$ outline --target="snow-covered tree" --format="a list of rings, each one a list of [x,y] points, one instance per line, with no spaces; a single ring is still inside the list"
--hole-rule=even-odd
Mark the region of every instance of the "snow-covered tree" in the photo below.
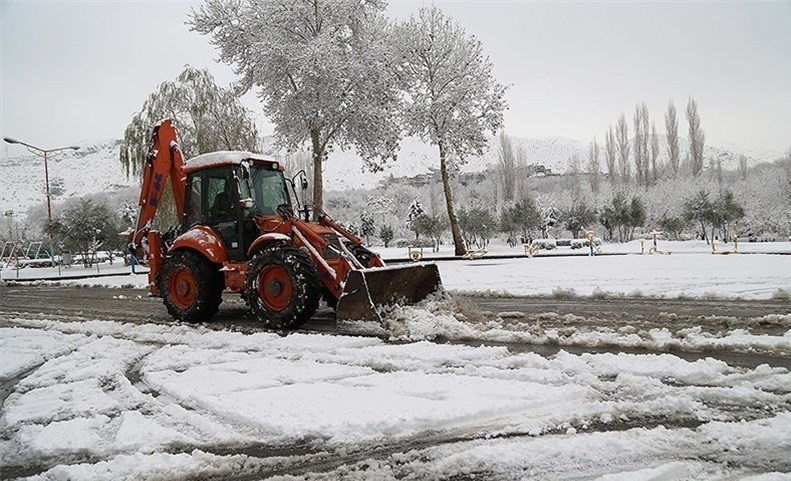
[[[740,176],[743,181],[747,179],[748,169],[748,158],[744,155],[739,156],[738,170]]]
[[[701,122],[697,108],[697,104],[694,98],[690,98],[687,105],[686,114],[689,127],[689,137],[690,147],[689,156],[691,165],[691,169],[693,176],[699,176],[703,169],[703,158],[704,152],[705,134],[701,126]]]
[[[722,191],[714,203],[714,227],[721,228],[722,238],[723,242],[728,242],[730,236],[733,232],[733,224],[741,219],[746,215],[743,206],[736,199],[732,191],[727,189]]]
[[[601,167],[599,158],[600,154],[600,148],[598,143],[595,138],[589,145],[588,166],[588,171],[591,190],[594,194],[598,193],[601,179]]]
[[[400,48],[399,72],[406,95],[405,119],[408,133],[417,136],[438,146],[440,169],[447,209],[456,255],[464,254],[466,249],[455,212],[450,179],[452,164],[460,164],[471,154],[482,155],[488,142],[486,131],[496,132],[502,127],[505,106],[505,87],[494,81],[491,62],[485,55],[480,41],[466,33],[459,24],[446,16],[437,7],[425,7],[398,28],[397,44]]]
[[[381,216],[383,223],[385,220],[386,216],[390,214],[393,208],[393,204],[394,202],[393,198],[385,196],[374,196],[367,199],[366,205],[372,209],[372,213]]]
[[[656,182],[659,177],[658,166],[658,160],[660,152],[660,148],[659,139],[656,128],[655,124],[652,123],[651,127],[650,142],[650,154],[651,172],[651,176],[650,183]]]
[[[391,75],[393,62],[389,28],[383,13],[387,3],[383,0],[207,0],[202,7],[192,12],[190,24],[193,30],[209,36],[220,52],[220,61],[234,66],[239,77],[238,86],[241,93],[257,87],[265,112],[275,126],[275,135],[280,145],[292,150],[307,144],[312,150],[314,218],[323,207],[323,163],[334,146],[355,148],[371,170],[378,170],[387,159],[395,157],[400,131],[394,112],[398,104],[398,91]]]
[[[506,202],[512,201],[514,197],[517,167],[517,152],[512,140],[505,132],[501,132],[498,138],[497,161],[498,171],[502,185],[503,199]]]
[[[668,105],[665,117],[666,138],[667,142],[668,163],[671,172],[673,176],[677,175],[679,169],[680,153],[678,135],[678,125],[676,108],[671,100]]]
[[[577,152],[573,152],[569,158],[567,171],[565,177],[567,179],[566,188],[574,198],[579,197],[581,190],[580,176],[581,172],[581,161]]]
[[[610,126],[605,134],[605,157],[610,181],[612,185],[617,185],[619,176],[618,177],[617,160],[617,151],[614,131],[612,126]]]
[[[631,171],[629,159],[630,157],[630,150],[628,128],[624,113],[622,113],[618,120],[616,128],[616,136],[619,167],[620,179],[623,184],[629,184],[631,177]]]
[[[221,150],[255,150],[258,135],[252,113],[242,105],[232,90],[217,86],[212,75],[206,70],[186,66],[175,81],[164,81],[145,101],[140,111],[133,116],[125,131],[123,143],[120,150],[120,159],[127,175],[139,175],[148,158],[153,126],[164,118],[172,118],[179,132],[179,146],[184,156],[188,158],[204,153]]]
[[[633,119],[634,133],[633,141],[634,145],[633,149],[634,153],[636,181],[638,185],[646,185],[648,181],[649,151],[648,152],[649,130],[649,116],[647,107],[644,102],[636,105]]]

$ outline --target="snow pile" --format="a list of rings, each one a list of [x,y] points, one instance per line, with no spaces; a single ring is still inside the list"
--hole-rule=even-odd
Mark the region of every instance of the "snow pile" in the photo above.
[[[739,352],[755,352],[784,355],[791,353],[791,329],[781,336],[753,334],[743,329],[712,333],[706,332],[700,327],[683,328],[673,331],[667,328],[640,330],[628,325],[619,327],[575,326],[582,320],[571,314],[561,316],[554,313],[546,313],[521,321],[514,322],[514,318],[528,318],[519,312],[498,313],[493,319],[488,319],[470,303],[461,299],[438,296],[414,306],[399,306],[383,313],[382,326],[366,323],[347,322],[340,324],[341,328],[350,332],[385,336],[394,341],[436,340],[480,341],[542,345],[637,348],[661,351],[676,349],[691,351],[704,351],[727,350]],[[771,315],[755,319],[746,324],[791,326],[791,314],[783,316]],[[542,327],[542,320],[565,320],[566,327]]]
[[[192,452],[175,454],[163,453],[119,455],[108,460],[92,464],[87,463],[57,466],[39,475],[28,478],[29,481],[69,480],[73,481],[111,479],[115,481],[136,481],[146,479],[192,479],[235,475],[239,475],[260,467],[261,462],[254,462],[244,455],[218,456],[194,449]]]

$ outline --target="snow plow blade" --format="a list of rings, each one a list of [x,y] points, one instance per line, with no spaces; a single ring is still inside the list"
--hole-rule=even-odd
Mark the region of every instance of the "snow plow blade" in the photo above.
[[[435,264],[417,264],[419,265],[399,266],[355,270],[349,271],[343,293],[339,299],[336,307],[337,319],[352,321],[381,321],[379,310],[383,307],[394,305],[410,305],[418,303],[434,293],[443,289],[438,269]]]

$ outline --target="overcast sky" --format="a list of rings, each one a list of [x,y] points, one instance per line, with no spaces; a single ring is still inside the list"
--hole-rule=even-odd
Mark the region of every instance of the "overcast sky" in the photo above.
[[[784,151],[791,146],[791,1],[736,3],[642,3],[471,1],[434,2],[482,41],[501,83],[509,84],[506,130],[509,134],[533,138],[563,136],[585,141],[598,137],[625,111],[630,120],[636,102],[645,101],[660,133],[663,129],[663,115],[668,101],[673,100],[681,114],[690,95],[697,99],[708,144]],[[209,69],[220,84],[227,85],[234,77],[231,67],[216,63],[217,53],[205,37],[190,31],[184,23],[190,10],[201,2],[111,1],[73,2],[0,0],[0,35],[2,88],[0,128],[1,133],[48,149],[86,140],[120,138],[129,120],[160,82],[174,79],[185,64]],[[402,19],[428,2],[391,0],[388,14]],[[255,96],[249,93],[243,101],[257,112],[262,133],[272,133]],[[20,153],[19,147],[3,147],[3,155]]]

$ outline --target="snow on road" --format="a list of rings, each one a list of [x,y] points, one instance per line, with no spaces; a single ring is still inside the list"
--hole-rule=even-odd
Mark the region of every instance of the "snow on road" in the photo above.
[[[6,472],[35,475],[33,479],[183,479],[196,475],[286,474],[315,458],[331,464],[320,479],[384,479],[408,476],[440,480],[473,474],[485,477],[571,479],[584,474],[587,479],[750,479],[755,473],[776,473],[760,479],[787,479],[791,466],[791,372],[763,365],[753,369],[737,368],[711,358],[690,362],[669,354],[572,354],[562,351],[551,358],[497,347],[436,344],[428,341],[392,344],[377,338],[294,333],[284,337],[266,332],[247,334],[183,325],[132,325],[109,321],[71,322],[10,318],[1,329],[3,371],[0,380],[13,391],[4,401],[0,418],[0,458]],[[349,457],[348,466],[335,468],[350,454],[389,445],[396,447],[371,461]],[[262,445],[281,449],[275,457],[266,457]],[[257,445],[261,454],[236,454]]]

